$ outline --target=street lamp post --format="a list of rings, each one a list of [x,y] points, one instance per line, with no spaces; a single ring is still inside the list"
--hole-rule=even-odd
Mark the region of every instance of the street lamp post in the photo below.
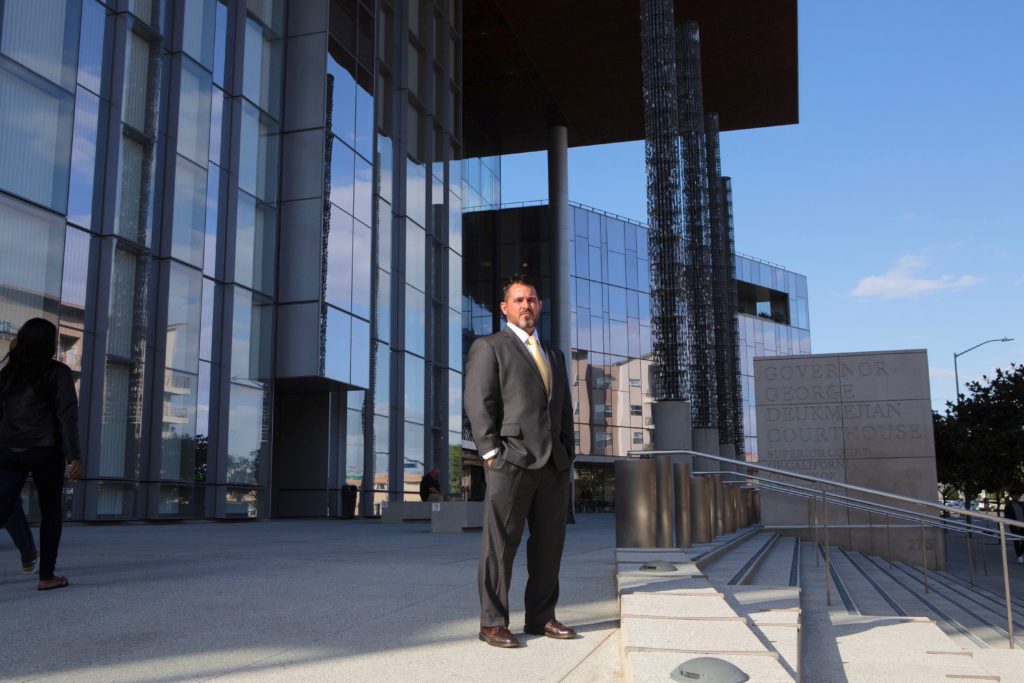
[[[994,342],[1007,342],[1012,341],[1015,339],[1003,337],[1005,338],[992,339],[981,342],[961,352],[953,354],[954,362],[954,368],[956,388],[956,396],[958,405],[961,402],[959,385],[957,361],[958,357],[963,355],[986,344]]]

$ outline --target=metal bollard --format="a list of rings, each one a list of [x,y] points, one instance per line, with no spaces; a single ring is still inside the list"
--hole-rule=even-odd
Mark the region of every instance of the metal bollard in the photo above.
[[[725,492],[721,473],[712,476],[714,491],[714,533],[716,537],[725,534],[724,525]]]
[[[707,476],[696,476],[691,478],[691,504],[692,538],[693,544],[710,543],[713,539],[713,528],[712,501],[713,495],[712,480]]]
[[[639,548],[647,548],[656,547],[656,524],[655,515],[656,493],[656,468],[655,461],[650,459],[615,462],[615,502],[616,546],[622,548],[634,547]]]
[[[656,547],[663,548],[673,548],[673,528],[674,494],[672,460],[670,455],[659,455],[654,458],[656,473]]]
[[[729,534],[733,533],[737,530],[734,500],[734,491],[739,485],[731,482],[725,485],[723,498],[724,502],[724,513],[723,517],[724,523],[724,533]]]
[[[680,463],[673,466],[674,480],[675,521],[676,539],[676,545],[680,548],[688,548],[692,546],[691,484],[690,471],[690,464]]]

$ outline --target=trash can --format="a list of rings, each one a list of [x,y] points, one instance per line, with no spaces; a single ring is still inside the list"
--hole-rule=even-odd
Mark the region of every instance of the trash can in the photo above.
[[[341,500],[340,519],[352,519],[355,515],[356,502],[358,489],[355,485],[348,484],[341,486]]]

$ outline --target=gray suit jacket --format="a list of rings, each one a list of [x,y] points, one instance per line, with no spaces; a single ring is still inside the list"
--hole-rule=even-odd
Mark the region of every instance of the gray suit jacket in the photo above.
[[[568,470],[573,458],[574,432],[571,400],[564,359],[561,353],[545,344],[543,348],[549,361],[552,378],[551,397],[547,397],[540,372],[524,343],[506,326],[501,332],[476,339],[470,350],[465,370],[465,410],[472,427],[474,441],[481,454],[497,448],[508,462],[529,469],[540,469],[551,459],[559,470]]]

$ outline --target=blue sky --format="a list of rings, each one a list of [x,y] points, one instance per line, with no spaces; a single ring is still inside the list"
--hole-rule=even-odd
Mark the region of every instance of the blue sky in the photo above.
[[[722,172],[733,179],[737,251],[785,266],[808,277],[813,353],[927,348],[934,409],[954,397],[953,355],[989,338],[1013,337],[1015,341],[985,345],[958,359],[960,384],[1024,360],[1024,52],[1020,38],[1024,7],[1020,0],[986,0],[968,3],[945,0],[869,0],[850,4],[805,0],[799,3],[800,124],[722,134]],[[646,222],[645,174],[642,142],[570,149],[570,199]],[[507,203],[545,198],[547,191],[543,153],[503,157],[502,200]]]

